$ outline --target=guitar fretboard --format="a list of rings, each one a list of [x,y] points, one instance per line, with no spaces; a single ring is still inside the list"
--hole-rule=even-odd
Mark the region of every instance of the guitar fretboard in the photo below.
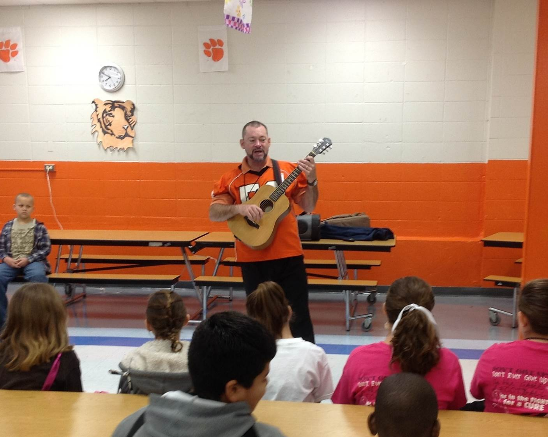
[[[302,172],[300,168],[296,167],[283,182],[283,183],[276,188],[269,197],[271,201],[275,202],[284,194],[287,189],[296,179],[300,174]],[[307,156],[315,157],[317,155],[313,152],[310,152]]]

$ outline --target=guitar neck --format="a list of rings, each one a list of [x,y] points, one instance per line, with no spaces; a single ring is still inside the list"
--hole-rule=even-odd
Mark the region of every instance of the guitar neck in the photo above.
[[[283,182],[283,183],[279,185],[269,197],[269,199],[275,202],[282,196],[290,185],[295,181],[302,171],[299,167],[296,167]],[[317,155],[311,151],[307,156],[315,157]]]

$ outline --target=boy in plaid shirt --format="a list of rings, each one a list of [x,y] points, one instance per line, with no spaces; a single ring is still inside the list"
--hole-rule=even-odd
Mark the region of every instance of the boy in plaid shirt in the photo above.
[[[0,331],[3,326],[7,316],[7,286],[18,274],[22,273],[28,282],[49,282],[46,274],[52,272],[47,257],[51,251],[51,245],[48,233],[43,223],[31,218],[34,210],[34,199],[30,194],[21,193],[16,196],[14,206],[17,217],[4,225],[0,237],[0,259],[4,262],[0,263]]]

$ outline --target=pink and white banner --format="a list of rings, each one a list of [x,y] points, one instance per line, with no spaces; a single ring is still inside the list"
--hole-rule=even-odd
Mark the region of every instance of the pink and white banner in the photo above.
[[[24,66],[22,48],[22,33],[20,27],[12,27],[10,28],[0,28],[0,72],[17,72],[24,71]]]
[[[202,26],[198,28],[199,32],[199,52],[200,72],[207,72],[228,71],[228,55],[227,34],[227,30],[225,26],[221,25],[219,26]]]
[[[250,29],[252,16],[252,6],[253,0],[225,0],[224,12],[225,16],[225,23],[227,27],[235,29],[245,33],[250,33]]]

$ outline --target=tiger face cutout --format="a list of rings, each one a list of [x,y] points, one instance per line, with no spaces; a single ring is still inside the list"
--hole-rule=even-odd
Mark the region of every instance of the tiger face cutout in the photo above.
[[[133,102],[129,100],[124,101],[114,100],[109,100],[103,101],[96,98],[93,102],[95,109],[91,115],[92,125],[92,134],[97,133],[96,139],[97,143],[102,145],[105,150],[109,148],[125,150],[133,146],[133,140],[135,136],[134,128],[136,124],[135,110],[135,106]]]

